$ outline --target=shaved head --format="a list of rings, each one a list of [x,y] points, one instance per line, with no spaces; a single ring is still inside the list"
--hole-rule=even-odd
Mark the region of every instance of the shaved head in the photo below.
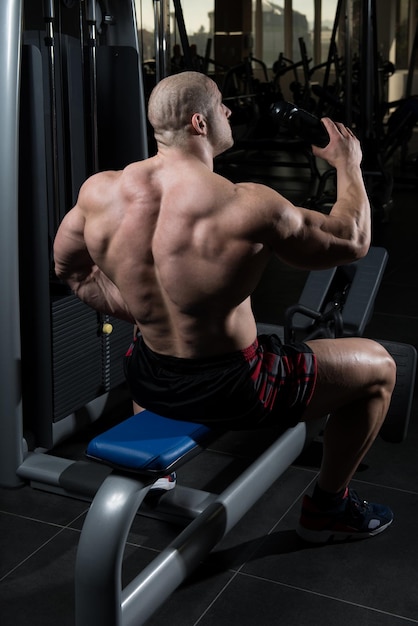
[[[198,72],[188,71],[170,76],[160,81],[153,90],[150,97],[148,107],[148,118],[154,130],[157,141],[164,136],[167,141],[171,134],[173,142],[177,137],[181,140],[188,131],[193,114],[200,113],[209,119],[213,106],[217,87],[215,83],[205,75]]]

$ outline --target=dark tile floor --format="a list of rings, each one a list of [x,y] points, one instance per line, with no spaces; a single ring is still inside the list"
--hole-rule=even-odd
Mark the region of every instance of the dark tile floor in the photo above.
[[[153,626],[236,625],[245,626],[401,626],[418,623],[418,535],[416,529],[418,514],[418,399],[415,395],[407,440],[400,444],[391,444],[378,438],[355,477],[354,485],[365,498],[390,504],[396,514],[395,522],[387,532],[369,541],[313,547],[301,543],[294,533],[303,494],[310,489],[317,475],[320,450],[319,441],[289,469],[237,525],[185,584],[181,586],[148,622]],[[26,486],[16,490],[0,489],[0,623],[4,626],[72,626],[74,622],[74,601],[73,580],[76,549],[87,506],[85,502],[39,491]],[[366,335],[410,343],[418,347],[418,308],[416,300],[418,257],[416,242],[418,230],[417,187],[398,183],[393,192],[393,204],[388,223],[379,234],[376,243],[389,249],[390,258]],[[279,321],[285,307],[297,300],[305,275],[272,262],[255,296],[255,311],[262,321]],[[164,523],[137,516],[130,534],[124,562],[124,576],[126,580],[152,558],[174,535],[175,529]],[[180,482],[207,484],[207,476],[212,467],[227,467],[237,459],[218,444],[179,471]],[[294,173],[281,168],[280,177],[269,181],[299,203],[311,192],[308,170],[298,170]]]

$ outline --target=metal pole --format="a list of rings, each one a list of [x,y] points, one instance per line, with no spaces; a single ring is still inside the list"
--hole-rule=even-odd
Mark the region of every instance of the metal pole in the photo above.
[[[285,56],[288,58],[293,60],[293,11],[292,0],[284,0],[284,40]]]
[[[345,36],[344,40],[345,52],[345,110],[344,119],[347,126],[351,127],[352,123],[352,51],[351,47],[352,33],[352,2],[345,1]]]
[[[314,49],[313,53],[314,59],[314,65],[319,65],[322,61],[322,44],[321,40],[322,26],[322,0],[314,0]]]
[[[139,141],[141,146],[141,156],[144,160],[149,156],[148,151],[146,116],[146,108],[145,93],[143,81],[142,66],[143,57],[142,48],[139,43],[138,38],[138,25],[135,4],[135,0],[130,0],[131,4],[131,12],[133,25],[134,37],[135,39],[134,46],[138,53],[138,66],[139,88],[139,96],[140,100],[139,105],[139,112],[138,112],[141,122],[141,129]]]
[[[0,116],[0,187],[1,191],[0,212],[0,291],[2,295],[2,304],[0,308],[1,347],[0,352],[0,377],[1,381],[0,404],[0,485],[14,487],[21,484],[15,473],[23,458],[22,416],[20,367],[21,356],[20,343],[20,329],[18,231],[18,149],[21,51],[22,21],[22,2],[14,0],[1,0],[0,5],[0,91],[1,95]]]
[[[54,232],[57,230],[61,220],[60,213],[59,173],[58,128],[57,105],[56,67],[55,34],[55,15],[54,0],[44,0],[44,17],[46,29],[45,42],[48,52],[49,67],[50,95],[51,131],[52,155],[53,194],[53,201],[52,214],[54,217]]]
[[[360,87],[361,101],[360,105],[361,109],[361,134],[367,148],[370,139],[375,138],[375,129],[373,121],[373,115],[376,87],[375,81],[376,77],[376,57],[374,48],[375,10],[375,3],[371,0],[363,0],[362,15],[362,31],[361,42],[362,46],[361,63],[361,74]]]
[[[318,110],[322,113],[323,109],[323,105],[325,100],[325,95],[327,91],[330,77],[331,65],[335,55],[336,47],[336,38],[337,32],[340,22],[340,16],[343,3],[346,4],[346,0],[338,0],[331,37],[324,77],[322,88],[322,94],[318,106]],[[351,60],[347,60],[347,63],[352,61]]]
[[[418,46],[418,24],[417,24],[413,41],[413,44],[410,56],[409,66],[406,86],[405,97],[408,98],[412,95],[412,90],[416,59],[416,57]]]
[[[262,0],[256,0],[255,21],[255,56],[259,59],[263,59],[263,21]]]
[[[90,125],[91,145],[92,173],[97,173],[99,169],[98,142],[97,96],[97,59],[96,48],[97,44],[96,9],[96,0],[88,0],[86,3],[86,20],[88,28],[89,69],[90,109]]]
[[[186,69],[193,70],[192,61],[189,42],[185,25],[183,12],[180,0],[173,0],[174,4],[175,11],[175,15],[179,32],[181,42],[182,46]]]
[[[153,0],[154,8],[154,32],[156,67],[156,81],[157,83],[169,74],[170,49],[169,24],[169,0]]]

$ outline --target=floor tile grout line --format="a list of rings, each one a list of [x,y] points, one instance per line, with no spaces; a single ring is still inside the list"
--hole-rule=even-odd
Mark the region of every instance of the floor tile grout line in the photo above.
[[[397,491],[397,492],[409,495],[414,495],[414,496],[418,495],[418,492],[388,485],[368,481],[353,477],[352,481],[373,487],[376,487],[382,489],[386,489],[392,491]]]
[[[67,528],[61,527],[60,530],[51,537],[41,545],[37,549],[33,551],[28,555],[20,562],[13,567],[10,571],[0,578],[0,582],[4,581],[10,575],[28,561],[35,555],[39,552],[52,541],[58,537]]]
[[[237,575],[250,578],[264,582],[285,587],[330,600],[343,603],[349,605],[391,617],[407,621],[412,624],[418,624],[418,620],[407,616],[401,615],[373,607],[361,604],[319,592],[280,581],[276,581],[249,573],[239,571]]]
[[[405,314],[393,313],[386,311],[385,312],[376,310],[374,313],[374,317],[376,318],[380,317],[395,318],[399,318],[405,320],[414,320],[414,321],[418,319],[418,316],[409,314]]]
[[[38,520],[34,518],[26,517],[18,515],[11,513],[6,513],[6,514],[30,521],[34,521],[45,525],[55,527],[59,529],[56,533],[41,545],[37,549],[33,551],[17,564],[8,572],[0,578],[0,582],[4,581],[10,575],[28,561],[35,555],[39,552],[52,541],[62,534],[65,530],[69,530],[73,532],[82,532],[77,529],[71,527],[71,525],[85,513],[85,511],[74,518],[66,525],[60,525],[55,523]]]
[[[273,533],[284,518],[308,489],[312,486],[317,479],[319,473],[318,471],[315,475],[315,476],[303,490],[301,490],[297,497],[294,499],[292,503],[282,515],[276,522],[270,530],[267,535],[269,536]]]
[[[9,516],[28,521],[31,521],[50,526],[56,527],[60,529],[65,529],[76,521],[80,516],[78,516],[66,524],[61,524],[56,522],[52,522],[25,515],[19,514],[4,510],[0,510],[0,514],[8,515]]]
[[[350,486],[354,481],[355,482],[374,487],[396,491],[410,495],[418,495],[418,492],[413,490],[404,489],[383,483],[384,482],[375,482],[369,481],[359,478],[355,475],[350,482]],[[294,469],[300,470],[306,472],[315,472],[316,476],[319,472],[319,469],[313,469],[302,466],[304,465],[293,464],[290,466]]]
[[[238,576],[239,572],[235,571],[231,577],[230,579],[216,595],[213,599],[208,605],[199,617],[193,624],[193,626],[197,626],[201,621],[204,617],[215,604],[221,596],[231,584],[235,579]]]
[[[277,526],[294,506],[303,494],[312,484],[316,480],[317,472],[315,476],[299,494],[287,508],[286,510],[268,532],[265,537],[261,542],[257,542],[257,545],[251,553],[238,569],[234,570],[228,570],[233,574],[230,579],[218,593],[205,609],[196,622],[194,622],[193,626],[197,626],[202,619],[230,585],[241,572],[242,568],[244,568],[251,558],[262,546]]]
[[[60,528],[64,527],[60,524],[54,523],[55,522],[50,522],[25,515],[14,513],[10,511],[2,510],[0,510],[0,515],[5,515],[28,521],[32,521],[50,526],[55,526],[59,528]]]

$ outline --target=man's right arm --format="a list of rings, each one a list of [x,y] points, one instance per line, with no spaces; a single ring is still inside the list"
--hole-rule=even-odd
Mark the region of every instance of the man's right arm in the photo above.
[[[352,132],[341,124],[335,124],[326,118],[324,122],[330,135],[330,143],[324,148],[313,147],[314,154],[326,160],[336,169],[337,179],[337,195],[335,203],[328,215],[317,211],[295,206],[281,195],[266,187],[257,185],[253,191],[256,204],[266,220],[264,233],[267,245],[285,262],[304,269],[322,269],[348,263],[363,257],[369,249],[371,237],[371,223],[370,206],[364,184],[360,166],[362,155],[359,142]]]

